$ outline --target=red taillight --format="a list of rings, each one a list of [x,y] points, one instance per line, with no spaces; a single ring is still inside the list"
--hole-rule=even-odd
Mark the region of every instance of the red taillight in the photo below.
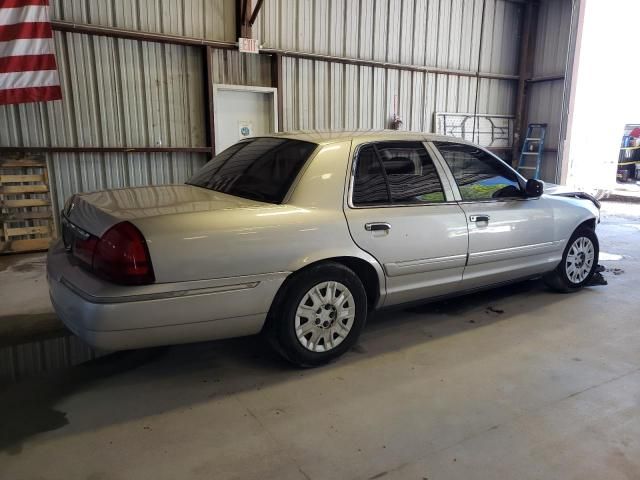
[[[142,234],[135,226],[128,222],[122,222],[112,227],[98,240],[94,250],[92,262],[93,269],[96,274],[115,283],[130,285],[137,285],[153,283],[155,279],[149,253],[146,242]]]

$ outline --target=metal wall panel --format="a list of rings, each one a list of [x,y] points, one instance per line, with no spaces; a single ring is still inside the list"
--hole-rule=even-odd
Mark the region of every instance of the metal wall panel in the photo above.
[[[562,117],[562,103],[564,88],[564,84],[561,80],[552,82],[546,82],[533,85],[528,95],[528,99],[529,105],[527,115],[528,123],[548,123],[545,144],[545,148],[554,150],[558,148],[559,130]],[[558,155],[556,151],[544,153],[541,169],[541,178],[546,181],[555,182],[556,166],[558,159]]]
[[[263,86],[271,87],[271,58],[265,55],[245,54],[241,54],[237,51],[214,49],[212,53],[211,63],[212,67],[211,77],[214,84],[227,84],[240,85]]]
[[[539,11],[533,70],[533,77],[564,75],[566,70],[567,61],[572,62],[573,54],[567,55],[570,44],[570,40],[572,16],[572,0],[542,0],[539,5]],[[563,117],[562,107],[565,83],[562,79],[551,81],[531,84],[528,89],[528,98],[527,123],[548,123],[545,148],[557,150],[562,146],[559,141],[561,124]],[[560,155],[556,152],[545,152],[542,163],[541,172],[541,178],[546,181],[556,182],[556,169]]]
[[[224,41],[236,41],[235,20],[235,0],[82,0],[52,0],[52,19],[107,26],[159,33],[178,35]]]
[[[78,34],[55,32],[55,45],[64,100],[53,102],[0,106],[0,124],[8,126],[0,130],[0,146],[82,146],[105,147],[140,146],[205,146],[202,53],[196,48]]]
[[[572,0],[541,0],[539,7],[538,25],[533,69],[535,77],[565,74],[567,51],[569,45],[572,7]]]
[[[477,80],[451,75],[401,71],[390,69],[338,64],[323,61],[283,58],[284,84],[284,130],[326,129],[371,129],[388,128],[395,109],[404,121],[403,130],[433,131],[433,114],[438,111],[457,112],[474,111]],[[496,114],[513,114],[515,100],[516,83],[505,80],[490,80],[482,79],[479,84],[480,89],[478,107],[478,112]]]
[[[265,47],[335,55],[362,59],[472,70],[477,69],[483,0],[363,0],[359,2],[344,0],[272,0],[264,3],[254,28],[254,36]],[[484,31],[480,66],[483,72],[516,74],[522,5],[504,0],[486,0]]]
[[[265,47],[269,47],[384,61],[468,70],[479,69],[484,72],[516,74],[522,5],[500,0],[486,0],[481,48],[480,43],[483,0],[433,0],[416,2],[412,0],[386,0],[354,2],[339,0],[292,2],[288,0],[266,1],[253,33]],[[477,111],[482,113],[514,114],[515,84],[509,81],[468,78],[451,75],[399,71],[390,69],[346,65],[285,57],[283,65],[284,82],[284,129],[388,128],[393,113],[397,112],[404,121],[403,129],[432,131],[433,113],[437,111],[472,112],[476,109],[476,90],[479,84]],[[327,25],[331,25],[331,34],[327,35]]]

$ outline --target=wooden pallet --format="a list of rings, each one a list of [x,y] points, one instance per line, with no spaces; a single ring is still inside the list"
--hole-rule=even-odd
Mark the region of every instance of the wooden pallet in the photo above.
[[[0,158],[0,254],[46,250],[55,235],[55,229],[51,206],[51,198],[49,192],[48,172],[45,160],[40,157],[30,157],[26,158]]]

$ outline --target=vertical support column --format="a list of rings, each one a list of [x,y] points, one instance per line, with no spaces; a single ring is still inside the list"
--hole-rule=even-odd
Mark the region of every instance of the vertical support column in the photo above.
[[[569,161],[573,122],[580,54],[583,34],[586,0],[573,0],[572,7],[571,32],[569,42],[565,72],[560,130],[558,144],[558,163],[556,167],[555,182],[563,185],[567,184],[569,177]]]
[[[243,16],[244,6],[245,0],[236,0],[235,6],[236,6],[235,10],[236,26],[236,38],[242,37],[242,33],[244,14]]]
[[[278,124],[275,128],[279,131],[283,131],[283,98],[284,94],[283,85],[283,79],[282,56],[279,52],[271,56],[271,79],[272,87],[277,89],[277,104]]]
[[[527,2],[524,7],[521,25],[521,37],[519,49],[519,77],[517,89],[516,104],[516,110],[514,124],[514,134],[511,165],[515,165],[519,157],[522,143],[522,135],[526,127],[527,107],[527,90],[528,86],[527,81],[532,75],[536,39],[537,27],[538,5],[533,2]]]
[[[236,29],[237,37],[252,38],[252,30],[250,20],[252,16],[252,0],[236,0]]]
[[[204,58],[204,63],[203,61],[204,71],[203,77],[204,81],[204,89],[206,110],[205,115],[206,129],[205,127],[206,145],[210,148],[211,156],[215,156],[215,121],[213,99],[212,63],[213,48],[210,46],[202,47]]]

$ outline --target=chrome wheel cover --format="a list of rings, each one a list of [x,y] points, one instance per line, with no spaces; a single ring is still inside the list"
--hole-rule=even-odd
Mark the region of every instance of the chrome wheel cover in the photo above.
[[[569,281],[575,284],[579,284],[586,279],[591,271],[595,257],[595,248],[591,240],[586,237],[578,237],[573,243],[569,249],[565,264],[565,271]]]
[[[347,287],[340,282],[332,281],[327,281],[318,284],[311,288],[302,298],[296,311],[295,320],[295,329],[296,337],[303,347],[313,352],[325,352],[334,349],[347,337],[353,325],[355,317],[355,304],[353,296]]]

